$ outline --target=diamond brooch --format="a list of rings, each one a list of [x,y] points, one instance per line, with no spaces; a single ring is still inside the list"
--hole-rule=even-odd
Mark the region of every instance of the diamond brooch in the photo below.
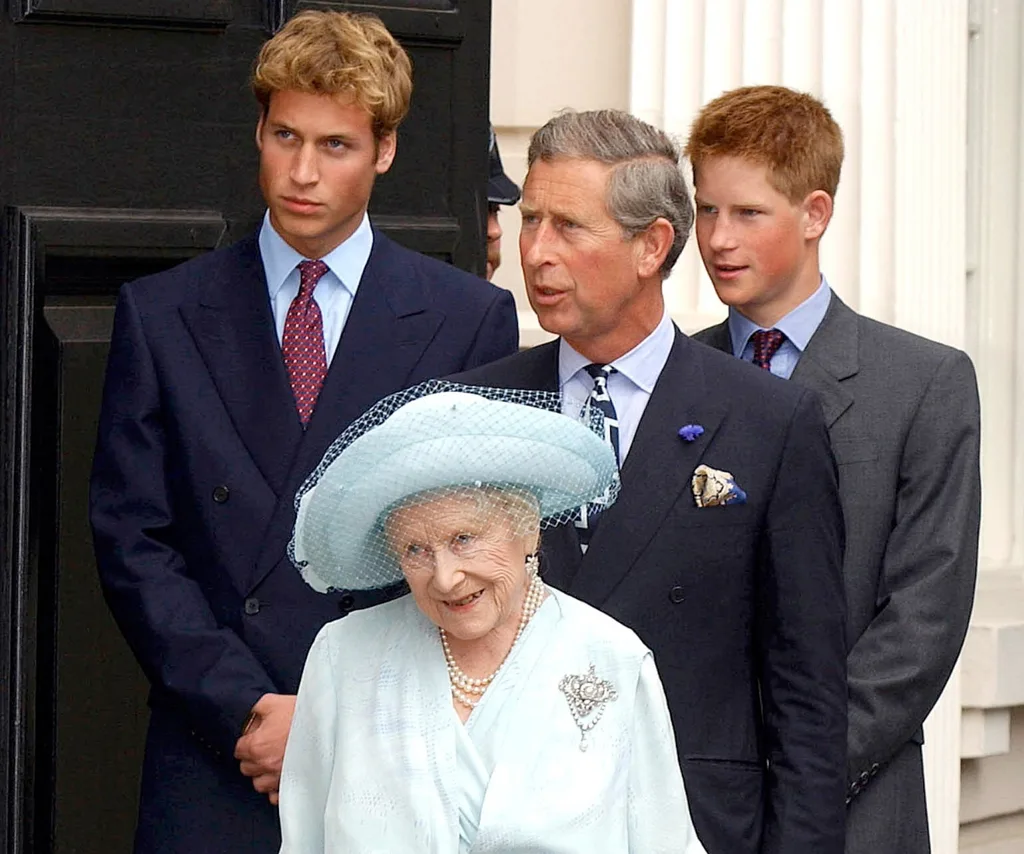
[[[591,664],[586,675],[567,675],[559,682],[559,688],[565,696],[572,716],[581,733],[580,750],[585,752],[588,748],[587,734],[597,725],[604,713],[608,703],[615,700],[617,696],[615,688],[609,681],[600,679],[595,675],[595,666]]]

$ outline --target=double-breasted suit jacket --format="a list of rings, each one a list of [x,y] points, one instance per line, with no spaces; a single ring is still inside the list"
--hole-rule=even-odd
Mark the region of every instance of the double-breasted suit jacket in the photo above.
[[[790,382],[814,390],[819,396],[836,460],[847,533],[844,572],[848,610],[849,684],[848,854],[923,854],[929,850],[921,751],[923,721],[942,691],[964,640],[973,601],[980,515],[979,402],[974,369],[965,353],[856,314],[833,293],[829,308],[796,365]],[[733,352],[727,323],[723,323],[697,334],[699,339],[726,352]]]
[[[841,578],[842,526],[835,470],[818,401],[812,393],[763,374],[677,332],[672,350],[649,399],[621,471],[622,490],[615,504],[601,514],[585,556],[572,526],[544,534],[541,565],[549,583],[601,609],[634,630],[653,653],[667,696],[694,825],[708,854],[840,854],[844,835],[846,688],[843,591]],[[471,384],[557,391],[559,342],[552,342],[454,378]],[[744,504],[698,508],[691,490],[692,475],[699,464],[730,472],[748,496]],[[679,436],[681,426],[703,426],[703,434],[689,443]]]
[[[321,596],[306,585],[285,554],[293,526],[295,490],[339,433],[382,396],[424,380],[479,365],[517,349],[517,320],[510,294],[470,275],[398,246],[376,230],[370,255],[311,420],[304,431],[299,420],[273,322],[256,236],[122,287],[116,311],[91,488],[91,514],[101,583],[115,618],[152,685],[136,850],[142,852],[275,852],[280,843],[276,809],[242,776],[232,753],[249,710],[264,693],[295,693],[307,650],[322,624],[381,598],[347,591]]]

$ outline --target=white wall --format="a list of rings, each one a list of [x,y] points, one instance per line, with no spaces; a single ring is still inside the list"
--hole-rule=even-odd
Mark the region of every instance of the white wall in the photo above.
[[[521,186],[526,172],[526,151],[530,135],[560,109],[629,108],[630,52],[629,32],[631,13],[630,0],[492,0],[491,120],[495,127],[505,172]],[[521,339],[524,346],[537,343],[550,337],[540,329],[526,299],[522,281],[517,243],[520,217],[516,208],[503,207],[498,218],[505,232],[502,247],[503,262],[493,281],[514,292],[520,312]]]

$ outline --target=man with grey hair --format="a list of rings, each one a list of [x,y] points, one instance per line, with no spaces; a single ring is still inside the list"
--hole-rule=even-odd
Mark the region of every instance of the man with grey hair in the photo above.
[[[569,408],[587,401],[603,410],[611,426],[607,436],[620,462],[621,492],[613,506],[582,508],[576,527],[553,533],[542,546],[547,581],[600,608],[635,630],[655,653],[669,704],[695,828],[709,854],[842,854],[844,837],[847,716],[842,561],[843,531],[835,468],[817,397],[685,337],[667,315],[661,286],[684,247],[694,217],[676,146],[663,132],[625,113],[606,111],[561,113],[533,135],[523,196],[520,247],[527,294],[542,327],[559,339],[458,376],[460,381],[478,385],[563,391]]]

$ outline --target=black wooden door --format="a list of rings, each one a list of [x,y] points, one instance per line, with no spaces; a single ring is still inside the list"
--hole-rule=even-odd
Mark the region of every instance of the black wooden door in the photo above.
[[[281,0],[9,0],[0,17],[0,331],[0,794],[0,851],[16,854],[117,854],[130,850],[145,722],[145,682],[109,616],[97,585],[87,514],[87,484],[115,294],[120,283],[239,238],[257,226],[263,210],[256,183],[255,107],[246,80],[260,43],[299,8],[344,8],[377,12],[406,46],[414,62],[415,86],[410,116],[400,130],[396,166],[379,181],[370,210],[375,222],[398,241],[471,270],[483,272],[490,0],[376,0],[369,2],[289,2]]]

